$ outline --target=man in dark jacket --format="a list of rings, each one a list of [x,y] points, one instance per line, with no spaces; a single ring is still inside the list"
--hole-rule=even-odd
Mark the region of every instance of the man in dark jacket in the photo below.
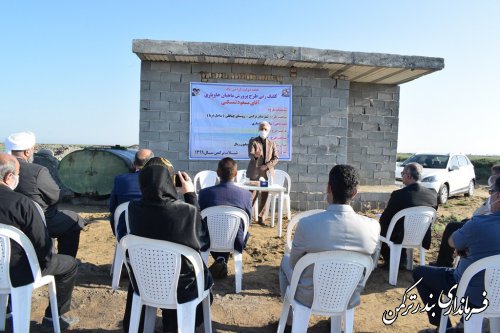
[[[401,174],[403,183],[405,187],[392,193],[386,208],[380,217],[381,235],[385,236],[389,227],[391,220],[395,214],[404,209],[417,206],[427,206],[436,209],[438,205],[437,200],[437,193],[433,190],[421,186],[419,182],[422,175],[422,166],[417,163],[409,163],[404,168]],[[397,244],[401,244],[404,237],[404,219],[400,219],[396,224],[393,230],[390,240]],[[382,243],[381,254],[385,261],[385,265],[389,265],[389,258],[390,254],[389,247],[384,243]],[[421,244],[424,248],[429,249],[431,242],[430,226]],[[401,258],[405,258],[405,253],[402,253]]]
[[[58,210],[58,206],[60,190],[58,185],[51,176],[48,169],[40,165],[32,163],[35,143],[35,137],[33,133],[29,132],[21,132],[12,134],[6,139],[5,144],[6,150],[16,157],[20,165],[20,173],[19,184],[16,189],[16,192],[23,194],[39,204],[43,210],[50,236],[58,239],[58,253],[76,257],[79,244],[80,232],[86,221],[73,211],[63,210]]]
[[[249,221],[251,221],[252,201],[252,197],[251,192],[237,187],[234,183],[237,173],[237,162],[229,157],[227,157],[219,161],[218,165],[217,174],[220,180],[219,184],[214,186],[202,189],[199,194],[199,204],[201,210],[215,206],[226,205],[236,207],[245,211],[249,217]],[[216,260],[210,268],[211,273],[214,278],[227,276],[227,264],[230,253],[211,252],[212,257]],[[241,253],[245,246],[249,235],[248,232],[245,238],[243,234],[244,230],[243,222],[241,222],[234,244],[234,249]]]
[[[19,162],[13,157],[4,153],[0,153],[0,222],[20,229],[30,240],[34,248],[43,275],[55,275],[58,307],[60,318],[61,328],[65,329],[77,322],[77,318],[65,315],[69,310],[78,267],[75,259],[66,255],[52,254],[52,241],[44,224],[43,220],[36,207],[30,199],[23,195],[13,191],[18,184],[20,169]],[[34,281],[26,254],[20,245],[15,242],[11,242],[10,277],[12,285],[16,287],[28,284]],[[52,317],[49,305],[45,312],[45,317],[42,322],[42,330],[52,329]]]
[[[113,234],[115,234],[114,217],[114,213],[116,209],[120,204],[136,199],[140,199],[142,196],[139,185],[139,171],[154,155],[152,151],[148,149],[141,149],[136,152],[133,165],[134,169],[133,172],[117,175],[114,180],[114,183],[109,202],[110,212],[110,223]],[[121,221],[118,227],[123,229],[123,224]],[[127,230],[121,230],[125,232]]]

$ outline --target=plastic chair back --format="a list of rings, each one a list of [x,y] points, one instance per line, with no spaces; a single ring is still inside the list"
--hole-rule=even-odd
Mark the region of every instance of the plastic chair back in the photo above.
[[[213,186],[217,183],[218,179],[217,173],[214,171],[209,170],[205,170],[197,173],[194,178],[193,182],[195,187],[195,192],[198,193],[202,189],[208,187]]]
[[[348,251],[339,250],[335,251],[329,251],[307,254],[298,261],[294,269],[290,286],[290,296],[294,295],[303,270],[313,263],[314,265],[313,281],[314,287],[314,299],[311,308],[312,312],[317,314],[328,315],[344,312],[347,308],[350,299],[357,286],[365,273],[363,280],[365,283],[371,273],[373,264],[371,257],[369,255]]]
[[[434,221],[436,217],[436,211],[433,207],[419,206],[404,209],[395,214],[391,220],[385,239],[391,240],[390,239],[394,228],[397,221],[404,217],[404,237],[402,243],[402,247],[417,247],[421,246],[422,241],[429,227]]]
[[[289,175],[284,170],[274,169],[274,176],[271,171],[267,171],[268,180],[272,180],[272,184],[276,184],[285,188],[285,192],[283,194],[283,204],[285,204],[286,212],[289,221],[291,218],[291,206],[290,199],[291,179]],[[274,217],[276,202],[278,198],[278,194],[274,193],[270,193],[271,199],[267,202],[267,206],[265,216],[267,218],[269,211],[269,203],[272,207],[271,224],[272,228],[274,225]],[[281,234],[281,230],[279,230],[279,235]],[[285,210],[282,211],[285,213]]]
[[[234,254],[233,257],[235,265],[235,285],[236,293],[241,292],[243,270],[242,265],[242,254],[234,250],[234,243],[241,221],[243,221],[244,228],[243,233],[245,239],[249,226],[249,218],[246,212],[236,207],[222,205],[204,209],[201,213],[202,218],[206,218],[210,237],[210,247],[209,251],[222,252],[230,252]],[[204,261],[208,264],[208,250],[201,254]]]
[[[310,210],[299,213],[293,216],[293,217],[287,226],[286,240],[285,249],[285,253],[290,253],[292,245],[292,234],[297,223],[303,218],[319,213],[326,211],[322,209],[312,209],[314,210]]]
[[[484,278],[484,286],[487,293],[486,297],[489,302],[488,306],[484,311],[472,315],[469,319],[464,321],[465,332],[481,332],[483,318],[490,318],[490,332],[498,332],[500,328],[500,255],[494,255],[479,260],[470,265],[465,271],[462,276],[459,283],[456,294],[456,299],[461,300],[464,296],[471,279],[479,272],[485,271]],[[448,315],[442,315],[440,322],[440,333],[445,332]]]
[[[130,201],[128,201],[121,204],[115,209],[114,216],[114,223],[115,235],[118,236],[118,231],[117,229],[120,217],[122,213],[127,211],[129,204]]]
[[[12,301],[13,332],[29,332],[31,308],[31,298],[33,289],[48,285],[51,313],[53,318],[59,318],[57,303],[56,289],[54,276],[50,275],[42,276],[40,267],[35,250],[29,238],[20,230],[10,225],[0,224],[0,331],[5,330],[5,315],[8,294],[10,294]],[[34,280],[32,283],[18,287],[13,287],[10,278],[11,241],[20,245],[24,251],[27,257]],[[54,320],[53,323],[55,333],[60,333],[60,325],[58,320]]]
[[[234,243],[241,221],[244,223],[244,237],[246,236],[249,226],[249,218],[246,212],[239,208],[224,205],[207,208],[201,211],[202,218],[206,218],[210,237],[210,250],[217,252],[234,252]]]
[[[239,170],[238,169],[236,178],[235,182],[240,183],[242,183],[246,177],[246,170],[242,169],[243,170]]]
[[[199,253],[193,249],[186,246],[171,242],[151,239],[132,235],[127,235],[120,240],[124,258],[128,256],[129,260],[125,260],[126,266],[130,273],[132,271],[138,286],[140,296],[142,303],[152,307],[163,308],[175,308],[178,306],[177,299],[177,287],[181,266],[181,256],[185,257],[192,263],[195,273],[198,293],[200,300],[204,294],[204,285],[203,264]]]
[[[116,290],[119,286],[123,263],[122,251],[120,243],[118,241],[118,225],[121,214],[125,212],[126,216],[125,218],[127,229],[127,233],[129,232],[128,223],[128,213],[127,208],[128,210],[129,201],[120,204],[115,210],[114,215],[114,226],[116,238],[115,252],[111,268],[112,282],[112,288]]]
[[[45,225],[46,225],[46,221],[43,209],[41,207],[36,201],[32,201],[37,209],[37,210],[40,214]]]
[[[37,210],[39,213],[40,214],[45,226],[47,225],[46,222],[46,220],[43,209],[41,207],[36,201],[32,201],[37,209]],[[56,253],[54,238],[52,238],[52,252],[53,254]]]
[[[291,179],[288,173],[282,170],[276,169],[274,169],[274,176],[271,175],[273,174],[269,171],[267,171],[268,180],[271,177],[273,177],[273,184],[276,184],[286,188],[285,195],[289,195],[291,187]]]
[[[457,298],[459,299],[463,297],[471,279],[479,272],[485,270],[484,281],[485,290],[487,293],[487,299],[489,300],[489,304],[485,311],[482,314],[486,316],[491,315],[500,316],[500,255],[494,255],[479,260],[470,265],[465,271],[460,281],[457,291]]]
[[[38,281],[41,277],[41,272],[36,253],[30,240],[22,231],[10,225],[0,224],[0,289],[5,290],[13,288],[10,279],[10,263],[11,245],[10,240],[12,240],[20,245],[26,253],[34,279]]]
[[[292,332],[306,332],[311,314],[315,314],[331,316],[331,332],[340,332],[342,322],[344,318],[344,332],[353,332],[354,320],[354,308],[347,309],[348,303],[361,280],[365,284],[372,270],[373,264],[370,255],[347,251],[339,250],[307,254],[298,261],[293,271],[291,282],[286,292],[278,326],[278,333],[283,333],[287,319],[290,305],[293,309],[293,315]],[[294,300],[297,286],[304,269],[313,264],[314,266],[313,276],[314,290],[314,296],[311,309]]]

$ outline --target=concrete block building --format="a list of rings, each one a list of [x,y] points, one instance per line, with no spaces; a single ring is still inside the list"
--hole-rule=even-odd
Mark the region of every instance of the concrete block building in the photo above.
[[[204,169],[216,170],[217,160],[209,161],[189,160],[190,82],[270,84],[292,84],[292,161],[279,161],[278,168],[287,171],[292,181],[291,195],[292,209],[305,210],[325,207],[325,188],[330,168],[336,164],[351,164],[360,171],[361,184],[369,186],[393,185],[397,149],[400,90],[399,85],[444,68],[444,59],[428,57],[313,49],[313,48],[171,41],[133,40],[133,51],[141,60],[140,124],[139,147],[152,149],[156,155],[168,158],[178,170],[186,170],[192,175]],[[369,193],[359,196],[358,202],[353,205],[358,209],[383,208],[383,203],[388,197],[387,193],[378,197]],[[246,168],[246,161],[239,161],[240,168]]]

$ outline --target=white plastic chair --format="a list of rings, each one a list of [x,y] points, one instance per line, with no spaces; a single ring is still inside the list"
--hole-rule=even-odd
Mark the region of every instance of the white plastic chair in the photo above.
[[[483,312],[474,314],[467,320],[464,320],[464,333],[476,332],[479,333],[482,331],[482,322],[484,318],[489,318],[490,324],[490,332],[500,332],[500,255],[494,255],[479,260],[470,265],[463,274],[459,283],[456,294],[456,298],[459,302],[463,298],[470,281],[478,272],[485,270],[484,281],[485,291],[488,293],[486,297],[489,301],[489,305]],[[443,311],[440,321],[439,333],[446,333],[446,328],[448,315],[444,315],[445,311]]]
[[[289,222],[287,226],[286,240],[285,249],[285,253],[290,253],[292,245],[292,235],[294,228],[299,221],[303,218],[322,212],[326,211],[322,209],[312,209],[314,210],[310,210],[299,213],[293,216],[293,217]]]
[[[409,249],[407,252],[407,269],[413,270],[413,249],[418,247],[420,255],[420,265],[425,265],[425,250],[422,246],[423,239],[429,227],[434,221],[436,217],[436,211],[433,207],[419,206],[403,209],[393,216],[389,225],[386,236],[380,236],[378,249],[377,260],[380,254],[381,242],[386,243],[390,249],[389,284],[396,286],[397,281],[401,252],[403,248]],[[399,219],[404,218],[404,237],[401,244],[394,244],[390,239],[394,228]]]
[[[132,235],[128,235],[121,238],[122,254],[125,259],[128,253],[129,260],[124,261],[128,270],[133,272],[140,294],[134,292],[131,312],[129,332],[138,333],[142,305],[146,306],[144,325],[144,332],[153,332],[155,326],[156,308],[177,309],[178,331],[182,333],[195,331],[196,306],[203,301],[204,327],[206,333],[212,333],[210,307],[210,290],[205,290],[203,263],[199,253],[195,250],[186,246],[166,241],[156,240]],[[186,258],[192,263],[196,279],[198,298],[180,305],[177,301],[177,288],[181,265],[181,255]]]
[[[235,264],[235,285],[236,293],[241,292],[242,286],[242,254],[234,249],[234,244],[241,221],[243,221],[244,227],[244,239],[249,230],[249,218],[247,213],[241,209],[230,206],[221,205],[208,208],[201,211],[202,218],[206,219],[210,237],[210,249],[201,253],[203,260],[207,265],[209,251],[220,252],[232,252]]]
[[[282,170],[274,169],[274,176],[271,176],[270,170],[267,173],[268,179],[272,179],[272,183],[285,187],[286,189],[285,193],[283,193],[283,204],[285,205],[288,219],[290,222],[291,216],[290,195],[291,183],[291,179],[288,173]],[[268,201],[272,206],[271,211],[274,216],[275,213],[276,201],[278,198],[278,194],[270,193],[270,200]],[[267,207],[266,218],[269,213],[269,204]]]
[[[39,213],[40,214],[45,226],[47,226],[46,221],[46,220],[43,209],[41,207],[37,202],[32,200],[32,201],[37,209],[37,210]],[[52,238],[52,253],[54,254],[56,253],[55,244],[54,238]]]
[[[6,309],[8,298],[10,293],[11,298],[13,325],[13,332],[29,332],[30,326],[31,302],[32,291],[47,284],[48,288],[52,318],[59,318],[56,293],[55,281],[53,275],[47,275],[43,276],[40,267],[34,247],[28,237],[20,230],[12,226],[0,224],[0,332],[5,330]],[[32,274],[34,278],[34,282],[20,287],[13,287],[10,278],[11,241],[15,242],[21,246],[25,252],[29,262]],[[59,320],[53,320],[54,332],[60,333],[60,325]]]
[[[306,333],[309,320],[311,314],[331,316],[331,332],[341,332],[342,318],[344,322],[344,332],[353,332],[354,318],[354,308],[347,309],[349,301],[361,279],[365,284],[372,270],[373,262],[369,255],[348,251],[337,250],[307,254],[298,261],[293,271],[291,282],[286,292],[277,332],[283,333],[288,315],[289,310],[291,305],[293,313],[292,333]],[[311,309],[294,300],[298,283],[303,270],[314,263],[313,283],[314,287],[314,296]]]
[[[217,183],[218,179],[217,173],[214,171],[209,170],[205,170],[197,173],[194,178],[193,183],[195,187],[195,192],[198,194],[201,189],[208,187],[213,186]],[[198,185],[199,182],[199,187]]]
[[[245,180],[246,176],[246,170],[239,170],[237,171],[237,175],[235,180],[236,181],[234,182],[241,183]]]
[[[118,289],[121,276],[123,262],[123,258],[122,253],[121,246],[118,240],[118,229],[117,229],[120,216],[123,213],[128,214],[128,209],[129,201],[121,204],[115,209],[114,216],[114,226],[116,238],[115,251],[113,260],[111,268],[112,282],[112,289]]]

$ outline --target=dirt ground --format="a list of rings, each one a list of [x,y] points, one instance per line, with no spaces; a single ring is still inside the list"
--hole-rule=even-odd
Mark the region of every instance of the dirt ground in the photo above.
[[[279,295],[278,270],[284,247],[284,238],[277,238],[277,230],[253,224],[250,228],[251,236],[243,257],[244,264],[243,289],[240,294],[234,294],[234,275],[233,260],[229,261],[229,276],[222,280],[217,280],[213,288],[214,300],[211,310],[214,332],[275,332],[282,305]],[[126,271],[123,272],[119,290],[111,290],[110,265],[113,257],[115,241],[109,226],[107,206],[73,205],[64,205],[64,209],[71,209],[81,214],[89,223],[82,233],[78,257],[82,262],[76,287],[73,294],[72,313],[81,319],[72,332],[122,332],[121,324],[125,303],[126,289],[128,284]],[[431,327],[428,323],[426,314],[420,313],[400,317],[390,326],[383,325],[382,316],[385,310],[392,310],[400,304],[405,289],[412,285],[411,271],[399,271],[397,288],[388,284],[388,271],[376,269],[372,274],[362,295],[361,304],[355,311],[354,332],[416,332],[424,328]],[[486,190],[478,190],[472,198],[455,197],[438,210],[438,221],[434,227],[433,244],[427,255],[427,261],[435,260],[440,240],[440,235],[444,227],[443,222],[469,217],[475,208],[479,206],[487,196]],[[44,309],[48,302],[46,288],[33,292],[32,317],[32,332],[38,332]],[[313,316],[310,321],[308,332],[329,332],[327,318]],[[157,320],[157,329],[162,328],[159,314]],[[371,210],[367,215],[378,213]]]

